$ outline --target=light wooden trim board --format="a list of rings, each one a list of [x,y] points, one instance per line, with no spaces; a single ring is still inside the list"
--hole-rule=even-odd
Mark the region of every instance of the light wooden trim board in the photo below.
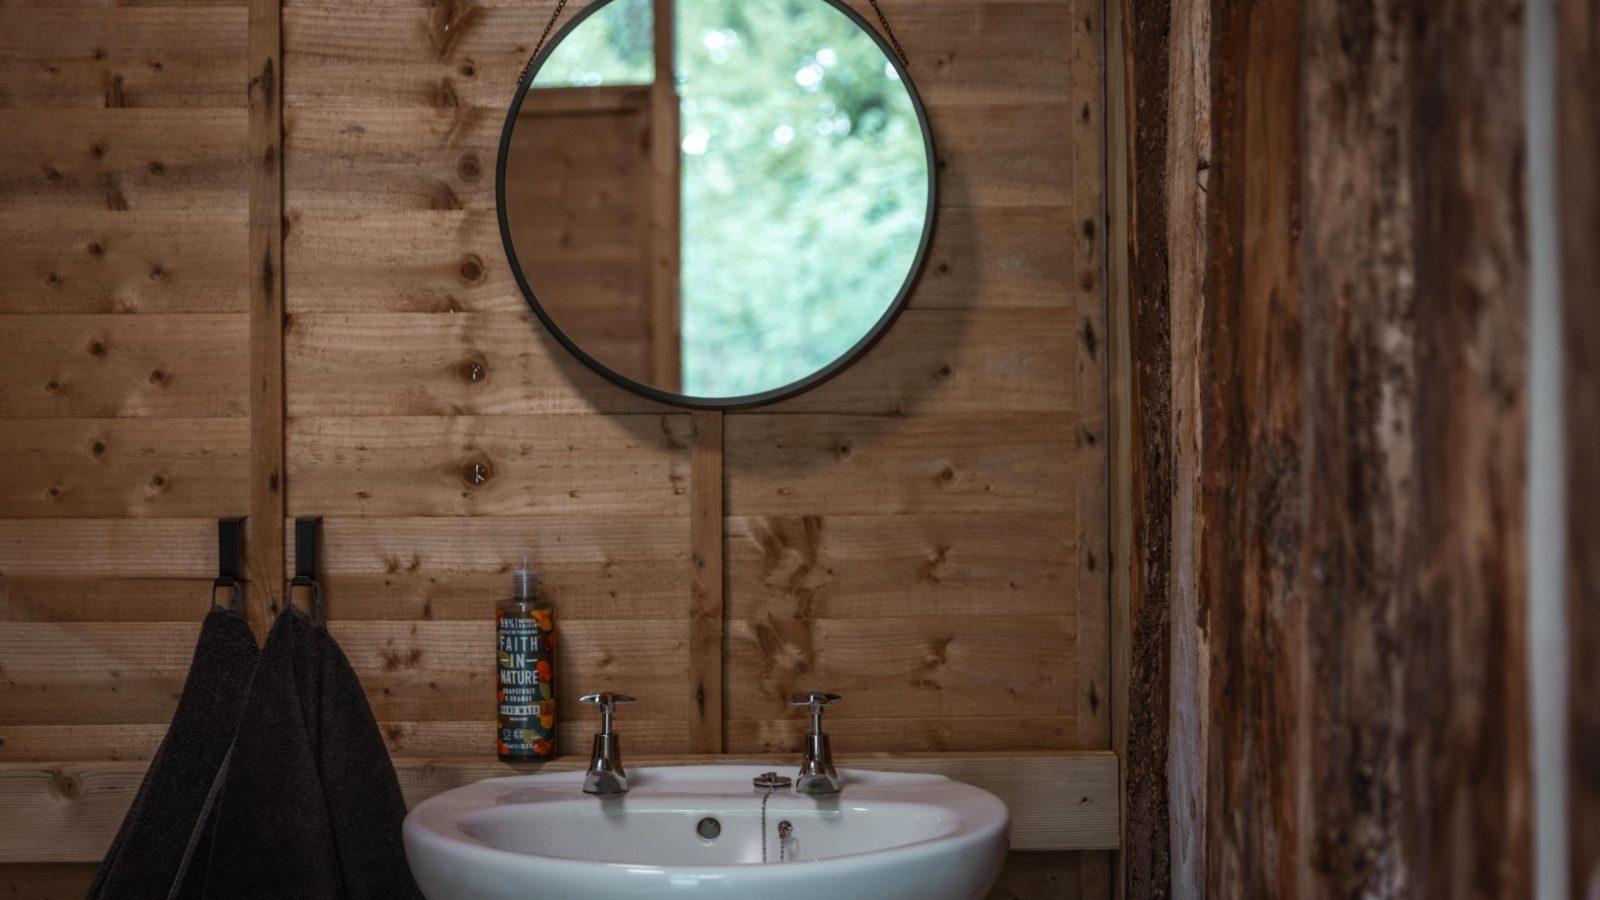
[[[1104,850],[1118,847],[1118,762],[1113,752],[1088,751],[1068,753],[945,753],[848,755],[839,758],[840,766],[937,773],[990,790],[1009,804],[1012,818],[1011,847],[1015,850]],[[99,861],[109,845],[138,788],[146,768],[145,762],[0,763],[0,853],[0,863],[63,863]],[[408,806],[448,789],[486,778],[543,771],[569,771],[584,768],[587,760],[572,755],[542,766],[516,766],[479,759],[398,759],[396,769]],[[654,765],[684,765],[710,762],[772,765],[775,769],[792,767],[798,757],[789,755],[655,757],[628,760],[635,768]]]

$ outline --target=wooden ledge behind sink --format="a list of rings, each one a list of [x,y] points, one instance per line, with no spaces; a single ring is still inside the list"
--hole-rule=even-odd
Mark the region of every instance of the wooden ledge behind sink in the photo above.
[[[1118,760],[1112,752],[1088,751],[1064,753],[942,753],[839,755],[835,762],[842,767],[939,773],[990,791],[1008,803],[1012,817],[1011,847],[1015,850],[1101,850],[1118,848]],[[104,855],[140,784],[146,762],[0,763],[0,863],[96,862]],[[487,778],[544,771],[582,770],[588,759],[571,756],[547,764],[513,765],[475,758],[399,758],[394,761],[408,806],[440,792]],[[795,766],[797,754],[639,757],[624,760],[631,767],[716,763],[770,765],[780,771]]]

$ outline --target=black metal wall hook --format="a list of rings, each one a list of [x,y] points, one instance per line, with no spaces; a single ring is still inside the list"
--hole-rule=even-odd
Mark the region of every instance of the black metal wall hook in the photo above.
[[[242,585],[239,579],[242,554],[243,517],[232,517],[218,520],[218,577],[214,580],[211,595],[211,606],[213,610],[221,608],[217,601],[218,590],[225,587],[231,590],[229,608],[241,615],[245,614]]]
[[[295,572],[285,596],[285,603],[293,607],[293,588],[298,587],[309,588],[312,594],[312,621],[319,627],[326,628],[326,614],[321,586],[316,578],[317,554],[321,517],[298,517],[295,523]]]

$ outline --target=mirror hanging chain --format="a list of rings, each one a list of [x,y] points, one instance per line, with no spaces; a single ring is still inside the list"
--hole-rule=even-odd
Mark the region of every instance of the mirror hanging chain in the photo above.
[[[565,7],[569,0],[558,0],[550,18],[544,28],[528,60],[519,73],[517,83],[519,87],[527,80],[529,71],[535,62]],[[909,60],[880,6],[877,0],[868,0],[875,14],[894,51],[904,66],[909,67]]]
[[[895,52],[903,66],[909,67],[909,60],[900,43],[894,34],[888,21],[877,0],[869,0],[885,33]]]
[[[519,87],[526,81],[530,70],[541,51],[566,5],[567,0],[558,0],[550,18],[544,28],[538,41],[524,66],[519,74],[517,83]]]

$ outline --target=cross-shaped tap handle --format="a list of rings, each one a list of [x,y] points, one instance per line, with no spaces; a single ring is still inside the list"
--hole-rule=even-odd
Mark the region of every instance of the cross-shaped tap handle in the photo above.
[[[822,714],[825,709],[842,698],[838,693],[814,692],[798,692],[791,695],[791,706],[807,707],[812,715],[812,734],[822,734]]]
[[[580,702],[599,705],[602,710],[602,734],[609,735],[612,731],[612,722],[614,710],[617,705],[636,702],[635,697],[606,691],[580,697]]]

